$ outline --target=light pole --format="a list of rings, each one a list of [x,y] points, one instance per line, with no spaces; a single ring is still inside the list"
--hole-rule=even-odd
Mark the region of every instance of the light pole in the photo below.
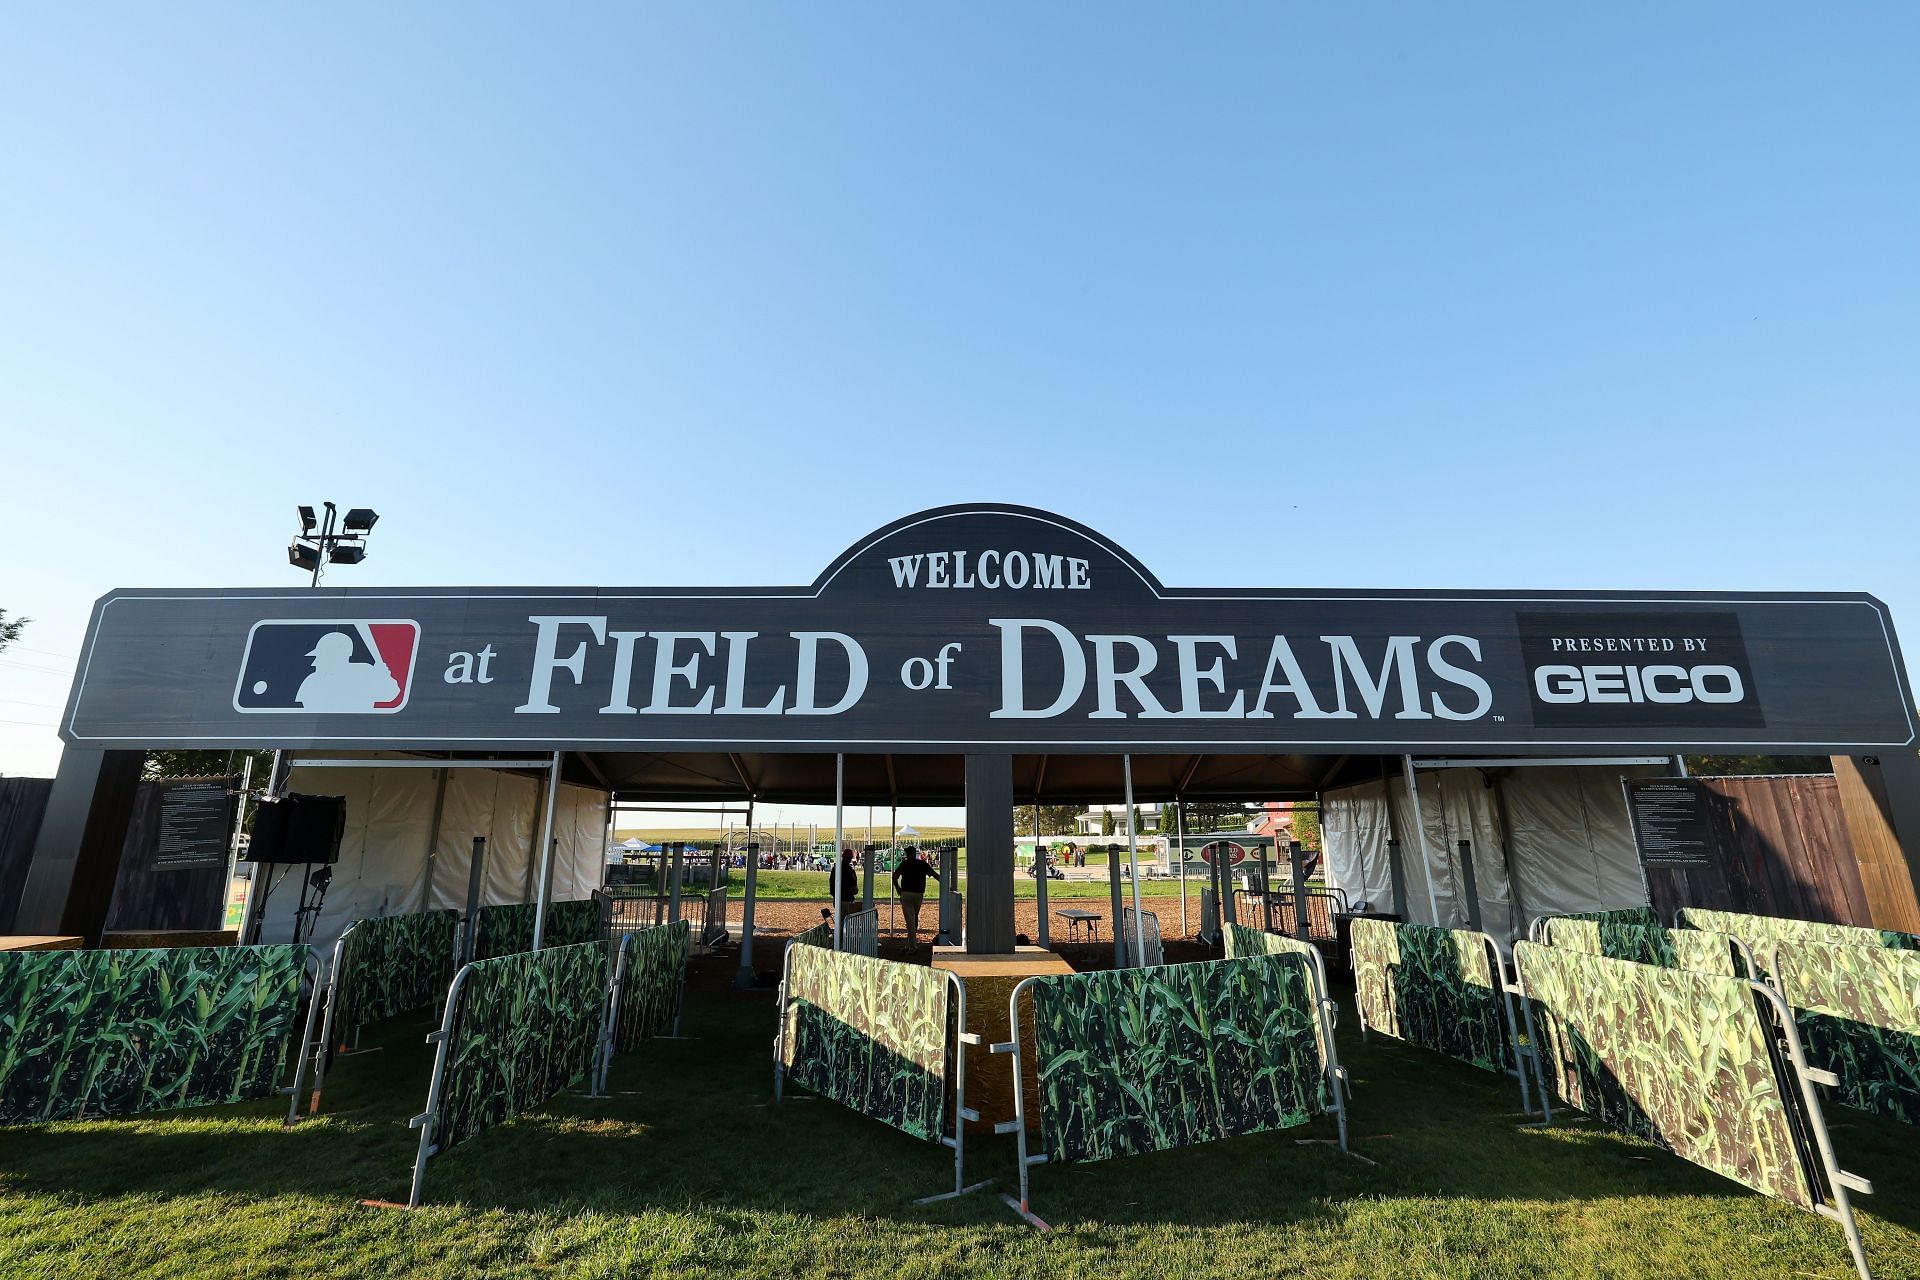
[[[364,559],[366,540],[378,518],[377,513],[367,508],[351,508],[340,518],[336,505],[331,501],[322,503],[326,514],[323,520],[317,520],[314,507],[305,504],[296,508],[302,526],[288,546],[289,564],[311,572],[311,586],[318,587],[325,564],[358,564]]]
[[[311,574],[310,585],[318,588],[325,564],[358,564],[364,560],[366,541],[379,516],[370,508],[351,508],[341,517],[334,502],[323,502],[324,520],[318,519],[313,505],[296,506],[300,529],[287,546],[288,563]],[[256,876],[250,877],[239,936],[242,944],[251,942],[260,925],[257,876],[259,864],[254,864]],[[284,753],[276,748],[262,799],[276,799],[284,782]]]

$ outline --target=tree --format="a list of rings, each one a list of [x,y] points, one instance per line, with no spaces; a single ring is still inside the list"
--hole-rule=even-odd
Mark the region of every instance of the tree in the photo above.
[[[1244,805],[1239,803],[1190,802],[1185,805],[1185,831],[1190,834],[1204,834],[1226,831],[1244,831],[1251,816]]]
[[[1290,813],[1291,820],[1292,838],[1299,841],[1306,850],[1317,850],[1322,847],[1321,826],[1321,816],[1318,807],[1296,806]]]
[[[1684,757],[1689,774],[1703,776],[1723,776],[1765,774],[1808,774],[1833,772],[1832,758],[1824,756],[1706,755]]]
[[[5,610],[0,610],[0,651],[4,651],[9,645],[15,642],[31,619],[23,617],[9,620]]]
[[[148,752],[143,767],[143,778],[152,779],[237,775],[242,771],[244,758],[250,755],[254,758],[252,785],[256,788],[264,787],[270,772],[273,753],[269,750],[252,751],[194,750]]]
[[[1048,837],[1073,833],[1074,819],[1081,811],[1080,806],[1055,804],[1038,806],[1042,837]],[[1034,831],[1034,819],[1035,805],[1016,806],[1014,813],[1014,829],[1018,836],[1031,836]]]
[[[1111,808],[1107,806],[1102,806],[1101,813],[1101,834],[1106,837],[1111,837],[1114,833],[1114,821]]]

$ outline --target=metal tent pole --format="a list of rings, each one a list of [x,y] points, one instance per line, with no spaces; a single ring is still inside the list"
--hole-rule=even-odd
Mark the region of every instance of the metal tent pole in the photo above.
[[[1256,842],[1255,849],[1259,858],[1259,886],[1262,904],[1261,913],[1261,928],[1267,932],[1273,932],[1273,910],[1267,847]],[[1278,853],[1278,844],[1277,837],[1273,837],[1276,861]]]
[[[536,952],[542,949],[545,917],[547,913],[552,863],[553,832],[560,780],[562,752],[554,751],[549,768],[549,779],[541,835],[538,892],[532,946],[532,950]]]
[[[1120,882],[1117,846],[1109,840],[1105,846],[1109,882],[1115,967],[1125,968],[1128,964],[1124,931],[1122,927],[1124,910]]]
[[[1299,840],[1290,840],[1289,849],[1293,887],[1293,908],[1295,919],[1294,935],[1303,940],[1308,938],[1310,933],[1307,913],[1303,847]]]
[[[842,949],[842,924],[838,884],[841,857],[844,846],[844,753],[836,753],[835,760],[836,815],[834,852],[830,863],[829,878],[829,891],[832,913],[833,950],[838,951]]]
[[[1477,889],[1477,877],[1472,861],[1473,853],[1471,840],[1461,839],[1456,844],[1458,864],[1461,868],[1467,905],[1468,928],[1475,932],[1482,931],[1481,909]]]
[[[1186,874],[1185,876],[1186,854],[1184,831],[1184,803],[1181,797],[1175,796],[1177,853],[1175,861],[1180,879],[1181,928],[1180,935],[1182,939],[1188,938],[1187,925],[1188,916]]]
[[[668,923],[678,922],[681,915],[681,899],[685,842],[672,842],[670,875],[669,882]]]
[[[753,964],[755,906],[757,899],[757,875],[759,855],[751,836],[756,796],[750,793],[747,808],[749,847],[746,863],[742,913],[742,937],[739,963],[734,984],[736,988],[750,988],[756,983],[756,976]],[[719,880],[719,863],[722,857],[721,846],[716,845],[712,856],[713,864],[708,891],[709,900]]]
[[[1141,953],[1130,958],[1133,964],[1143,964],[1145,956],[1144,941],[1144,926],[1142,914],[1140,880],[1137,856],[1137,837],[1131,768],[1131,754],[1123,756],[1123,779],[1127,818],[1128,853],[1133,907],[1133,936],[1137,945],[1133,949]]]
[[[1425,882],[1430,913],[1429,923],[1438,926],[1444,925],[1437,907],[1437,899],[1434,888],[1435,866],[1429,849],[1424,814],[1421,807],[1413,760],[1409,754],[1402,757],[1405,780],[1407,784]]]
[[[482,900],[487,837],[477,835],[472,838],[465,915],[459,961],[462,966],[475,958],[478,939],[479,915]]]
[[[1034,836],[1034,864],[1036,872],[1036,900],[1038,917],[1037,934],[1039,946],[1044,949],[1050,949],[1050,931],[1048,913],[1048,879],[1049,871],[1043,846],[1043,830],[1039,795],[1036,793],[1034,800],[1033,830]]]

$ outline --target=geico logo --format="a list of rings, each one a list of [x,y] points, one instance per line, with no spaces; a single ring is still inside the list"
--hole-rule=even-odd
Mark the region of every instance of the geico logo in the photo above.
[[[1744,700],[1745,689],[1738,671],[1727,665],[1705,664],[1686,668],[1676,665],[1544,665],[1534,671],[1534,689],[1541,701],[1549,703],[1735,703]]]

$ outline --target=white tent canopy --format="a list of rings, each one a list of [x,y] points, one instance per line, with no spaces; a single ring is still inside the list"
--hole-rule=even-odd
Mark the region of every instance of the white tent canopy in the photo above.
[[[289,792],[346,797],[345,832],[323,907],[305,941],[327,949],[354,919],[466,906],[473,837],[488,838],[481,905],[502,905],[536,900],[538,823],[546,780],[525,774],[474,768],[447,769],[436,838],[434,818],[442,771],[428,768],[352,767],[302,768],[296,763],[289,774]],[[601,885],[610,798],[603,792],[563,783],[555,811],[552,901],[585,898]],[[257,866],[273,887],[262,916],[262,942],[290,940],[305,866]]]
[[[1404,774],[1330,790],[1322,796],[1322,830],[1329,880],[1346,891],[1349,901],[1395,910],[1387,842],[1398,831],[1408,900],[1397,909],[1412,921],[1464,928],[1470,923],[1457,841],[1470,840],[1483,930],[1502,940],[1524,936],[1528,920],[1543,914],[1645,904],[1649,896],[1637,856],[1621,779],[1660,775],[1659,767],[1594,764],[1484,770],[1478,767],[1422,769],[1415,776],[1421,822],[1417,823]],[[1502,837],[1499,806],[1504,799],[1511,846]]]

